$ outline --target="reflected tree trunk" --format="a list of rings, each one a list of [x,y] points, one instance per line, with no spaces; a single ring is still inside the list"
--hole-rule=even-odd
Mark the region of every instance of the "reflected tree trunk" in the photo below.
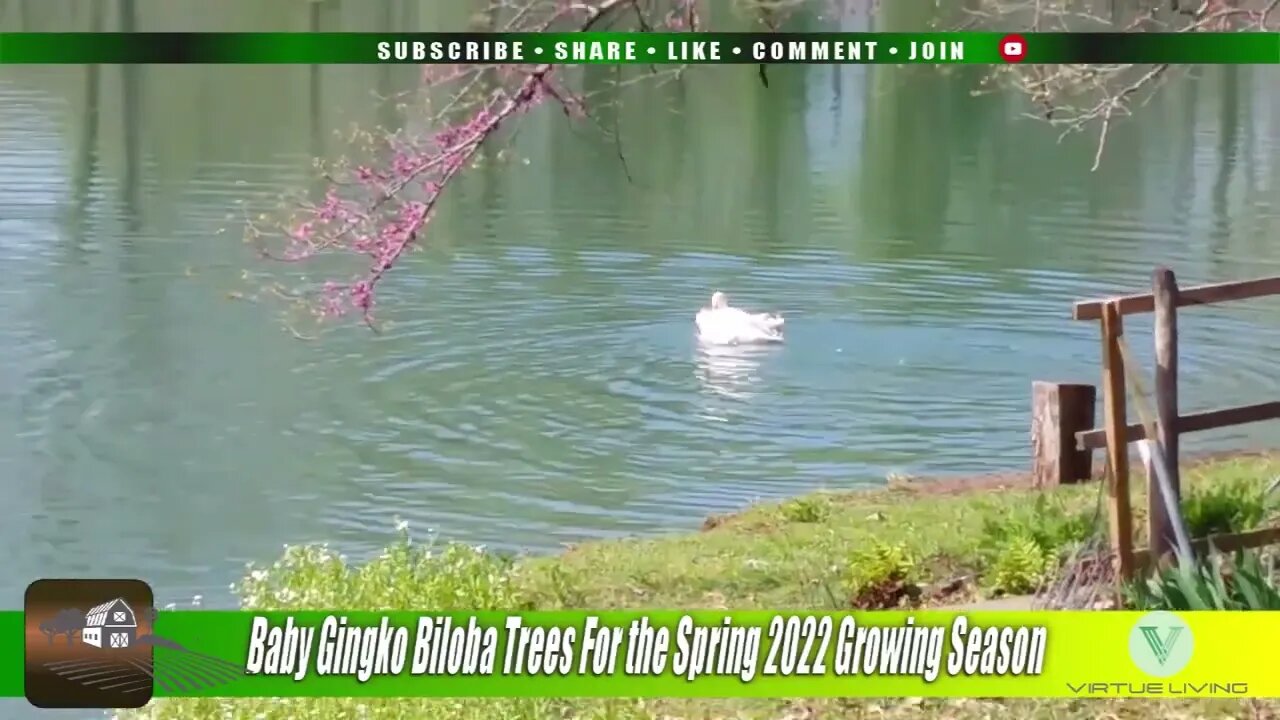
[[[313,157],[322,157],[324,145],[321,115],[322,102],[321,81],[321,66],[316,64],[308,65],[308,82],[310,146],[310,152]],[[308,32],[313,33],[321,32],[321,2],[317,0],[313,0],[309,3]]]
[[[139,137],[141,118],[140,97],[141,65],[121,65],[122,95],[121,101],[124,154],[124,168],[122,182],[122,194],[126,224],[131,234],[137,233],[141,226],[140,190],[141,178],[141,152]],[[119,31],[126,33],[137,32],[137,10],[135,0],[119,0]]]
[[[798,86],[803,93],[803,67],[800,72],[778,72],[777,77],[784,82],[777,82],[771,92],[762,90],[753,93],[756,103],[756,112],[760,118],[759,147],[756,152],[759,171],[754,185],[758,194],[755,204],[763,216],[766,232],[763,242],[771,243],[780,241],[781,225],[781,183],[784,179],[782,173],[782,134],[783,120],[780,116],[787,104],[773,96],[784,94],[790,85]],[[804,100],[799,105],[804,108]]]
[[[950,202],[950,176],[953,155],[950,110],[945,100],[947,78],[924,74],[912,66],[879,65],[874,67],[868,87],[869,99],[859,176],[860,207],[869,228],[881,238],[903,233],[916,239],[911,244],[885,244],[880,249],[884,256],[896,259],[935,252],[942,248],[946,234],[943,229]],[[886,193],[886,187],[898,190]]]
[[[102,67],[99,63],[86,66],[84,97],[83,124],[73,171],[72,205],[73,211],[72,227],[70,234],[77,254],[83,251],[86,243],[86,231],[90,191],[96,174],[97,167],[101,105],[101,89]],[[102,32],[104,20],[103,0],[93,0],[90,4],[90,32]]]
[[[1259,167],[1258,158],[1260,154],[1259,147],[1259,134],[1264,126],[1257,116],[1253,99],[1255,93],[1265,98],[1265,92],[1256,86],[1257,75],[1249,70],[1248,81],[1251,86],[1246,94],[1248,98],[1242,130],[1241,164],[1246,196],[1251,199],[1258,197]]]
[[[1230,183],[1235,170],[1239,139],[1241,94],[1239,90],[1239,67],[1224,65],[1222,69],[1224,76],[1220,95],[1218,165],[1212,192],[1212,218],[1213,230],[1209,239],[1211,256],[1215,260],[1226,257],[1230,243]]]
[[[1174,194],[1172,216],[1177,227],[1186,227],[1193,212],[1196,195],[1195,151],[1196,139],[1198,99],[1198,83],[1191,83],[1184,87],[1185,99],[1182,105],[1182,122],[1170,126],[1176,137],[1180,137],[1181,144],[1172,191]]]
[[[116,251],[119,277],[122,283],[121,308],[122,357],[130,372],[145,380],[128,379],[129,385],[139,385],[143,382],[164,386],[178,376],[174,363],[179,355],[170,340],[171,323],[163,317],[170,311],[163,299],[170,288],[166,281],[146,281],[153,275],[171,275],[176,256],[172,245],[139,240],[151,234],[145,226],[142,192],[144,172],[142,137],[146,120],[143,103],[145,65],[121,65],[121,124],[123,135],[123,152],[121,184],[121,213],[124,232],[119,234],[119,247]],[[121,32],[139,32],[141,14],[136,0],[118,0],[118,27]],[[161,422],[157,415],[151,422]]]

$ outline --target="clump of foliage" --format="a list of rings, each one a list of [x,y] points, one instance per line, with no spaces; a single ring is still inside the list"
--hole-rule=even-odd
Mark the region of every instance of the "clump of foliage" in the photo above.
[[[1236,533],[1253,529],[1261,525],[1273,508],[1266,492],[1254,481],[1247,479],[1233,479],[1207,484],[1190,493],[1182,499],[1181,506],[1182,515],[1189,535],[1194,538],[1223,533]]]
[[[512,560],[463,544],[423,545],[412,543],[406,528],[401,525],[399,538],[378,556],[362,565],[354,565],[324,545],[289,546],[279,560],[264,568],[251,567],[245,579],[236,589],[246,610],[302,610],[350,607],[373,610],[408,608],[430,608],[438,610],[499,610],[523,608],[524,603],[515,583]]]
[[[1026,594],[1038,590],[1056,568],[1057,559],[1038,542],[1027,534],[1007,539],[994,556],[987,574],[988,581],[996,591],[1008,594]]]
[[[403,523],[396,541],[374,559],[357,565],[322,545],[287,547],[280,559],[265,567],[250,567],[246,578],[236,589],[244,609],[259,610],[312,610],[344,607],[385,611],[409,608],[427,608],[441,611],[530,609],[524,594],[518,588],[513,561],[478,548],[461,544],[434,545],[413,543]],[[652,715],[642,703],[632,700],[595,700],[573,701],[551,698],[417,698],[336,697],[325,698],[160,698],[137,710],[122,711],[115,716],[121,720],[161,719],[256,718],[263,720],[293,720],[297,718],[379,718],[391,720],[487,720],[491,718],[610,717],[626,720],[651,720]]]
[[[1072,547],[1087,540],[1095,531],[1093,518],[1086,512],[1069,506],[1064,502],[1047,494],[1039,494],[1029,504],[1001,513],[993,513],[983,521],[980,531],[979,554],[989,581],[997,589],[1010,593],[1029,592],[1039,586],[1056,568],[1061,559]]]
[[[826,520],[830,513],[830,505],[825,499],[814,497],[800,497],[786,502],[781,506],[780,511],[783,517],[790,522],[807,523],[818,523]]]
[[[873,541],[870,545],[854,554],[849,566],[849,582],[852,595],[851,602],[854,607],[865,609],[876,609],[898,607],[905,600],[917,598],[921,592],[915,582],[919,561],[905,544],[891,544]]]
[[[1094,521],[1087,511],[1075,509],[1059,499],[1046,495],[1037,495],[1035,500],[1024,507],[993,515],[983,520],[979,546],[983,556],[989,566],[1016,544],[1026,541],[1036,544],[1046,556],[1056,561],[1066,551],[1091,537],[1094,531]]]
[[[1211,610],[1280,610],[1280,593],[1277,589],[1271,560],[1264,563],[1258,552],[1246,551],[1237,554],[1230,563],[1223,554],[1214,552],[1204,562],[1181,564],[1166,568],[1144,581],[1139,581],[1125,588],[1126,599],[1135,609],[1144,610],[1192,611]]]

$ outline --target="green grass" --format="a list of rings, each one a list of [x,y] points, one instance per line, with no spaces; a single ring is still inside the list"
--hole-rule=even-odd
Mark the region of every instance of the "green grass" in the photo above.
[[[903,488],[861,493],[818,493],[780,503],[762,504],[708,523],[704,531],[663,537],[583,544],[557,556],[507,559],[459,545],[420,545],[402,534],[380,557],[359,566],[321,546],[291,547],[271,566],[251,569],[238,591],[249,609],[359,608],[372,610],[415,607],[449,610],[589,608],[843,609],[879,604],[951,604],[984,595],[1025,590],[1053,570],[1062,554],[1094,531],[1101,487],[1097,483],[1043,494],[1025,490],[940,495]],[[1011,716],[1034,718],[1139,718],[1246,717],[1274,711],[1275,705],[1247,706],[1238,702],[890,700],[737,700],[372,699],[299,699],[169,699],[119,717],[173,720],[227,718],[414,718],[458,720],[612,718],[619,720],[657,720],[661,718],[955,718],[959,720]],[[1255,507],[1265,484],[1280,471],[1280,458],[1246,457],[1197,466],[1185,472],[1185,503],[1216,523],[1250,524],[1270,517]],[[1134,508],[1145,507],[1135,492]]]
[[[1221,533],[1234,533],[1258,527],[1274,516],[1277,508],[1276,496],[1269,497],[1259,490],[1258,484],[1253,477],[1231,475],[1211,485],[1201,485],[1188,494],[1182,504],[1183,517],[1189,533],[1196,538]]]

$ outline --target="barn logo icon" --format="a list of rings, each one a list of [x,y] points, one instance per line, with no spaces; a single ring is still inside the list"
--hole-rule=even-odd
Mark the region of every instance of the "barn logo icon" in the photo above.
[[[114,649],[131,647],[137,636],[137,623],[133,611],[124,599],[118,598],[90,609],[86,615],[84,628],[81,632],[81,640],[86,644],[99,648],[109,648]]]
[[[25,693],[30,702],[40,708],[78,708],[115,709],[144,707],[151,698],[156,685],[171,693],[198,690],[231,682],[243,676],[243,669],[235,663],[198,652],[154,633],[156,615],[152,591],[146,583],[136,580],[66,580],[38,580],[27,589],[25,600]]]

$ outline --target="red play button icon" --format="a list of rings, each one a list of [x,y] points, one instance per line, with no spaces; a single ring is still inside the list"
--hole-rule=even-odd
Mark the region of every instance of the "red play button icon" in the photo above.
[[[1009,63],[1018,63],[1025,59],[1026,53],[1026,46],[1025,39],[1020,35],[1012,34],[1006,36],[1000,40],[999,53],[1003,60]]]

